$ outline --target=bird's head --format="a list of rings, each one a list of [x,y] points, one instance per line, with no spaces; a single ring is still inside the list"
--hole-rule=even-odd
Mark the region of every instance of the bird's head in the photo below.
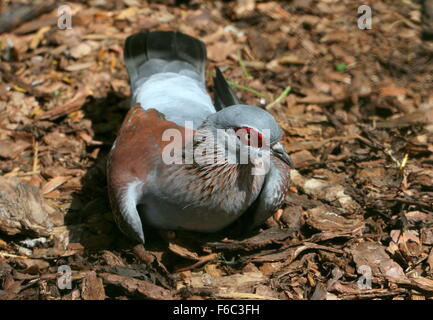
[[[232,105],[208,116],[206,120],[196,133],[198,137],[202,136],[203,140],[208,137],[210,133],[214,139],[213,143],[217,146],[217,150],[224,151],[224,157],[231,154],[236,158],[237,164],[244,164],[242,154],[247,155],[247,160],[253,163],[258,159],[269,159],[271,154],[275,156],[291,166],[291,160],[280,143],[282,133],[273,116],[267,111],[255,106],[243,105]]]

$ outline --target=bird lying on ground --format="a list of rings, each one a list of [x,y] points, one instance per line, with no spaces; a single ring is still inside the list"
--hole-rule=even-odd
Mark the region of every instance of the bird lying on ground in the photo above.
[[[165,230],[187,230],[201,232],[216,232],[231,224],[242,216],[250,217],[247,228],[252,228],[261,224],[281,206],[288,189],[291,160],[279,142],[282,133],[273,116],[268,112],[258,107],[241,104],[218,69],[214,78],[216,98],[215,107],[205,87],[206,47],[200,40],[179,32],[149,31],[135,34],[127,38],[125,45],[125,63],[129,74],[134,103],[123,122],[109,156],[107,166],[108,189],[114,218],[122,232],[143,244],[145,240],[143,225]]]

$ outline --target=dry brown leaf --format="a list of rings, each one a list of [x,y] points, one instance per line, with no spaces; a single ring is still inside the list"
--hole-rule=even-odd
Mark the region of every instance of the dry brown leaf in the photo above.
[[[349,232],[358,233],[364,228],[364,224],[361,220],[357,219],[349,219],[342,216],[335,212],[333,212],[323,205],[319,207],[313,208],[307,211],[306,224],[307,224],[316,229],[321,231],[342,232]]]
[[[32,258],[43,259],[57,259],[61,257],[65,257],[70,256],[77,254],[80,250],[66,250],[55,248],[35,248],[33,251]]]
[[[92,271],[88,272],[83,280],[82,285],[82,289],[81,296],[82,296],[84,300],[104,300],[105,298],[105,290],[103,285],[103,281],[102,279],[97,277],[96,272]]]
[[[224,61],[227,57],[237,49],[237,47],[234,43],[230,42],[225,42],[219,41],[212,45],[211,45],[207,48],[208,54],[209,59],[213,61],[218,62]]]
[[[259,284],[265,282],[267,278],[260,272],[250,272],[242,274],[236,274],[228,276],[214,277],[209,274],[200,272],[201,273],[192,273],[191,277],[184,280],[186,284],[194,288],[211,288],[217,294],[229,293],[236,292],[240,292],[253,293],[254,286]]]
[[[4,140],[6,141],[0,141],[0,158],[9,159],[14,159],[18,157],[22,152],[31,146],[31,143],[21,140],[14,141],[8,140]]]
[[[107,250],[104,250],[102,254],[102,256],[105,261],[109,266],[113,267],[117,266],[126,267],[125,263],[123,262],[121,258],[116,255],[112,252]]]
[[[402,88],[393,86],[388,86],[384,87],[381,87],[379,90],[380,95],[383,96],[402,97],[404,97],[407,93],[408,90],[406,88]]]
[[[125,290],[127,293],[140,296],[143,298],[149,299],[162,300],[173,299],[172,293],[168,290],[146,281],[118,275],[106,273],[102,273],[98,275],[104,280],[104,283],[117,286]]]
[[[70,55],[76,59],[78,59],[85,56],[90,54],[91,53],[93,49],[92,46],[87,43],[83,42],[84,43],[79,43],[79,44],[70,49]]]
[[[355,244],[351,250],[352,255],[358,269],[362,266],[366,266],[370,267],[373,275],[381,275],[395,278],[400,279],[407,279],[403,271],[402,267],[392,260],[385,251],[385,247],[377,243],[371,242],[362,242],[358,244]]]
[[[297,170],[291,170],[290,173],[291,179],[295,186],[302,189],[307,194],[311,196],[316,199],[321,199],[339,206],[350,214],[357,212],[362,208],[352,197],[345,193],[344,187],[338,184],[334,184],[323,180],[311,178],[311,179],[304,178]]]
[[[128,19],[136,15],[140,9],[139,7],[130,7],[120,11],[120,13],[119,14],[114,17],[119,20]]]
[[[181,257],[192,260],[199,260],[198,254],[194,252],[192,252],[186,248],[174,243],[170,242],[168,247],[170,251]]]
[[[53,178],[44,185],[41,189],[41,194],[44,195],[56,189],[62,185],[66,182],[72,177],[69,176],[58,176]]]
[[[248,293],[232,292],[230,293],[222,293],[216,294],[217,299],[218,298],[225,299],[230,299],[241,300],[245,299],[246,300],[280,300],[280,299],[267,296],[259,295],[260,294]]]
[[[96,63],[92,62],[83,62],[85,63],[80,63],[72,64],[66,67],[65,70],[71,72],[75,72],[87,69],[94,65]]]
[[[62,225],[64,216],[55,209],[47,204],[41,197],[38,189],[16,179],[8,179],[0,178],[0,230],[10,235],[14,235],[22,232],[31,231],[39,235],[46,236],[50,235],[50,230],[55,226]]]
[[[25,270],[21,270],[21,272],[31,274],[40,274],[43,270],[48,268],[50,265],[47,261],[40,259],[19,258],[16,259],[18,265],[23,268],[25,268]]]

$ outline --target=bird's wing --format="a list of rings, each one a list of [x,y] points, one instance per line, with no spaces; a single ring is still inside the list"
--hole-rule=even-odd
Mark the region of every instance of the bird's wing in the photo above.
[[[242,218],[248,220],[248,224],[251,229],[258,226],[264,222],[279,208],[280,208],[288,191],[290,179],[290,167],[277,157],[271,155],[271,165],[269,171],[266,176],[266,178],[261,191],[258,197]]]
[[[162,133],[169,129],[175,129],[183,135],[186,129],[178,126],[174,123],[165,119],[163,115],[154,109],[144,110],[138,105],[130,109],[122,124],[115,142],[109,154],[107,165],[107,176],[110,200],[112,205],[114,218],[122,231],[132,238],[144,243],[144,238],[141,219],[139,214],[136,208],[142,196],[148,189],[150,183],[148,177],[161,161],[162,151],[167,143],[162,141]],[[184,135],[182,139],[179,143],[183,143]]]

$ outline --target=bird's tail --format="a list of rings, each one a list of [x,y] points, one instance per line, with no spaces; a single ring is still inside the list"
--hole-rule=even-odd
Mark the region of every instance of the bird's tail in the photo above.
[[[170,72],[179,73],[191,76],[204,82],[205,78],[205,70],[207,59],[206,49],[204,43],[197,39],[179,32],[163,31],[145,31],[130,36],[126,39],[125,48],[125,61],[133,90],[155,73]]]

